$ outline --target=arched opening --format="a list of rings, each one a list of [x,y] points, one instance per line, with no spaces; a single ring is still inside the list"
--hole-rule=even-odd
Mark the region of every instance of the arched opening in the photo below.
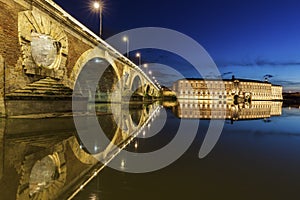
[[[250,103],[252,99],[252,97],[251,93],[245,93],[244,98],[245,98],[245,102],[246,102]]]
[[[119,127],[119,124],[116,123],[113,115],[107,114],[109,115],[99,115],[98,117],[98,121],[103,131],[109,140],[112,141],[116,134]],[[104,148],[105,147],[100,147],[103,148]],[[103,150],[105,149],[101,149]]]
[[[234,104],[237,105],[239,104],[240,98],[239,100],[239,95],[234,95]]]
[[[151,85],[147,85],[146,88],[145,92],[146,92],[145,96],[145,100],[152,100],[152,96],[153,92],[152,94],[153,91],[150,86]]]
[[[132,83],[131,90],[133,92],[131,96],[130,101],[142,101],[143,99],[143,93],[142,82],[139,76],[135,76],[135,78],[134,78]]]
[[[95,99],[96,102],[110,102],[115,100],[117,99],[114,99],[113,93],[117,93],[120,94],[119,90],[118,81],[118,77],[114,69],[111,65],[109,65],[104,72],[102,76],[99,81]]]
[[[132,121],[136,127],[137,126],[140,124],[142,117],[144,106],[143,104],[131,104],[129,108],[130,108],[129,110]]]
[[[149,95],[150,93],[150,87],[151,86],[147,85],[146,90],[146,94]]]
[[[82,94],[83,96],[88,98],[89,102],[111,102],[112,98],[112,94],[118,90],[118,77],[116,72],[112,65],[106,60],[102,58],[95,57],[88,61],[82,68],[77,78],[76,82],[75,91]]]

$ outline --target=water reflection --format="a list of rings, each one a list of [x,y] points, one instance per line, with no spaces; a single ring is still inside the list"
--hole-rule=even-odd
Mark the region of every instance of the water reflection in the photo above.
[[[197,119],[225,119],[233,121],[243,120],[260,119],[264,119],[266,120],[272,116],[280,116],[282,113],[282,102],[264,101],[256,101],[248,102],[237,104],[231,102],[223,101],[216,101],[194,100],[179,100],[171,105],[170,101],[167,105],[172,107],[172,110],[175,115],[180,118]]]
[[[127,106],[119,104],[109,105],[103,104],[99,104],[92,108],[97,112],[97,120],[111,142],[106,146],[97,146],[100,142],[96,140],[92,136],[93,146],[92,151],[81,139],[77,133],[72,116],[66,116],[54,118],[36,119],[29,118],[15,119],[0,119],[0,187],[1,199],[18,199],[22,200],[31,199],[66,199],[74,196],[78,192],[103,169],[107,163],[119,153],[120,149],[119,147],[124,148],[131,143],[138,149],[138,143],[133,140],[138,134],[142,134],[142,131],[151,120],[159,105],[159,103],[146,105],[138,104]],[[126,162],[124,161],[121,166],[126,167]],[[95,156],[103,162],[101,163],[95,157]],[[87,116],[80,116],[89,118],[87,113]]]
[[[109,144],[105,145],[105,149],[99,148],[102,151],[98,152],[91,152],[97,159],[103,163],[107,163],[111,160],[123,149],[128,145],[132,143],[135,150],[139,147],[138,142],[134,140],[137,136],[140,137],[145,137],[147,131],[150,127],[153,120],[160,109],[161,108],[158,102],[151,104],[118,104],[108,105],[110,106],[109,110],[112,114],[109,114],[111,120],[108,126],[110,127],[112,126],[117,128],[115,129],[109,128],[105,130],[105,128],[103,129],[105,134],[110,140]],[[104,120],[98,115],[98,121],[102,128],[107,126]],[[120,165],[120,169],[124,169],[126,166],[126,161],[121,159]],[[84,146],[88,149],[92,149],[86,146]],[[109,137],[109,135],[113,135],[113,137]],[[96,107],[96,111],[98,110]]]
[[[174,102],[164,102],[165,106],[173,109],[165,109],[167,120],[161,127],[157,124],[162,118],[163,112],[159,112],[161,107],[158,103],[152,104],[133,104],[129,105],[115,104],[97,104],[89,108],[97,113],[97,120],[111,143],[103,147],[96,137],[92,137],[87,141],[83,141],[76,131],[72,117],[67,117],[43,119],[0,119],[0,185],[1,199],[67,199],[75,196],[79,191],[84,197],[84,191],[90,191],[87,185],[97,186],[97,191],[93,191],[83,198],[76,196],[78,199],[97,198],[101,199],[98,185],[91,182],[96,177],[103,176],[108,178],[101,185],[112,184],[104,190],[104,194],[114,192],[114,184],[121,184],[115,173],[121,173],[109,169],[109,174],[98,173],[124,148],[130,151],[145,152],[157,145],[165,144],[167,139],[172,139],[175,130],[181,118],[194,119],[214,119],[225,118],[232,121],[243,120],[233,126],[225,124],[223,137],[207,161],[198,159],[197,155],[201,141],[198,137],[195,147],[191,148],[191,152],[186,154],[178,169],[174,165],[169,177],[165,175],[165,171],[158,171],[159,176],[148,182],[143,179],[137,182],[130,174],[123,175],[125,182],[123,186],[137,192],[139,196],[143,195],[143,184],[147,188],[157,185],[152,194],[164,192],[176,199],[176,195],[172,195],[172,191],[182,182],[187,182],[186,176],[192,177],[203,185],[212,177],[205,177],[201,172],[209,171],[215,180],[223,179],[224,175],[218,174],[214,175],[214,167],[219,166],[228,174],[237,180],[244,175],[225,163],[237,162],[235,166],[240,166],[240,162],[246,154],[253,159],[262,156],[258,163],[263,166],[265,158],[269,158],[275,147],[279,148],[276,155],[280,156],[282,152],[286,156],[293,153],[300,139],[291,137],[299,136],[299,109],[291,108],[282,109],[282,102],[253,101],[249,104],[229,104],[225,102],[199,101],[180,101]],[[249,162],[240,168],[247,170],[252,170],[253,177],[263,177],[264,174],[256,170]],[[149,137],[152,130],[159,128],[163,134],[159,134],[151,138],[150,145],[143,139]],[[201,138],[207,127],[208,121],[203,120],[198,131]],[[128,165],[128,161],[124,155],[119,162],[120,168],[125,170]],[[116,198],[107,197],[107,199],[115,199],[122,198],[122,194],[132,194],[129,190],[117,191]],[[195,194],[189,189],[192,183],[180,188],[183,194]],[[263,123],[259,120],[247,121],[251,119],[262,119],[266,122],[270,121],[271,116],[280,116],[271,120],[275,123]],[[293,162],[296,166],[300,165],[294,156],[288,161]],[[89,126],[89,113],[85,116],[80,116],[87,119],[85,126]],[[242,158],[233,156],[235,152],[242,152]],[[169,188],[165,192],[159,189],[169,184]],[[224,157],[233,159],[229,162],[223,162]],[[188,172],[183,172],[182,168],[189,166]],[[291,169],[285,172],[289,175],[295,172]],[[252,149],[253,155],[248,153],[248,149]],[[177,118],[170,113],[171,110],[176,114]],[[264,143],[256,143],[257,139]],[[189,161],[194,156],[196,160]],[[275,161],[280,163],[280,157]],[[218,190],[223,188],[218,184]],[[157,116],[160,116],[158,120],[154,120]],[[214,187],[207,186],[208,190]],[[253,131],[253,141],[251,136]],[[203,178],[205,183],[201,182]]]
[[[225,104],[225,111],[228,112],[226,119],[232,120],[232,113],[238,121],[232,125],[226,122],[221,137],[211,154],[204,159],[198,159],[199,149],[206,135],[210,120],[200,120],[196,139],[188,151],[178,160],[166,168],[150,174],[136,174],[124,173],[108,168],[98,175],[97,180],[90,183],[75,199],[86,199],[94,194],[100,199],[142,199],[157,199],[158,195],[161,199],[257,199],[297,199],[300,176],[299,170],[300,164],[299,154],[300,150],[299,128],[300,113],[298,107],[285,108],[281,109],[281,102],[252,102],[252,104],[229,105],[222,103],[211,104],[198,102],[191,105],[190,101],[178,102],[164,102],[165,106],[172,109],[165,109],[168,115],[167,122],[159,134],[138,146],[138,152],[146,152],[158,144],[167,144],[166,138],[172,139],[177,126],[183,120],[173,116],[172,110],[182,114],[188,109],[187,117],[188,121],[198,121],[198,116],[193,114],[204,109],[209,110],[214,109],[223,111]],[[126,169],[126,157],[119,164]],[[264,123],[271,118],[273,123]],[[134,141],[130,147],[134,148]],[[262,120],[250,120],[252,119],[264,119]]]
[[[56,188],[61,188],[64,184],[65,177],[62,175],[66,174],[65,169],[66,168],[61,168],[60,164],[60,160],[57,153],[52,154],[54,155],[49,155],[36,162],[33,167],[30,174],[29,183],[29,195],[32,196],[37,193],[39,193],[47,189],[53,185],[57,180],[57,184],[55,184]]]

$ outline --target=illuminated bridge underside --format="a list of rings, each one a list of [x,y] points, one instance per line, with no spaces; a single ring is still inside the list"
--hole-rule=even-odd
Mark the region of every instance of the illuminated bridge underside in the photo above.
[[[143,101],[145,96],[149,101],[160,96],[159,90],[156,86],[143,71],[112,47],[76,20],[51,0],[0,0],[0,78],[0,116],[5,116],[51,112],[56,112],[71,111],[72,92],[80,75],[84,68],[92,62],[102,61],[108,65],[101,65],[98,67],[108,67],[106,73],[99,83],[96,92],[91,95],[86,96],[81,93],[87,92],[89,95],[92,92],[83,90],[76,94],[79,99],[83,96],[95,101],[122,101],[122,98],[128,99],[132,96],[139,100]],[[89,86],[92,84],[87,79],[85,84]]]

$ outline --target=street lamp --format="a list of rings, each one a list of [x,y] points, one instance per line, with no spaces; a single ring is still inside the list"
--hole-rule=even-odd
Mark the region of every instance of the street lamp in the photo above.
[[[103,2],[101,0],[99,1],[95,1],[93,5],[94,9],[98,10],[97,11],[99,10],[99,18],[100,22],[99,35],[101,38],[102,34],[102,16],[103,6]]]
[[[141,54],[140,53],[136,53],[136,56],[139,60],[139,68],[141,65]]]
[[[129,57],[129,40],[127,36],[124,36],[123,39],[124,42],[126,42],[126,53],[128,59]]]
[[[145,67],[145,73],[149,72],[148,71],[148,66],[149,66],[146,62],[145,64],[143,64],[144,69]]]
[[[148,64],[146,63],[143,65],[146,70],[148,68]]]

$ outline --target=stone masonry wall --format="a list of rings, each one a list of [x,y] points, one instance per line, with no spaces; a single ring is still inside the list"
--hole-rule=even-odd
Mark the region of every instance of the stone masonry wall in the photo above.
[[[21,56],[22,56],[18,39],[18,13],[27,9],[22,6],[18,4],[13,1],[6,1],[7,3],[0,2],[0,17],[1,21],[0,26],[0,54],[3,58],[5,63],[5,68],[4,68],[6,76],[5,79],[5,91],[8,92],[23,86],[28,82],[29,78],[23,75],[22,67],[20,62]]]
[[[21,55],[20,47],[18,39],[18,12],[19,12],[25,9],[18,4],[10,5],[8,5],[0,1],[0,17],[1,21],[0,26],[0,55],[2,55],[7,65],[12,66],[16,65],[18,59]]]
[[[5,80],[5,84],[0,85],[0,90],[5,88],[5,93],[10,93],[18,89],[20,89],[33,82],[43,78],[38,75],[35,76],[26,74],[25,71],[26,66],[22,66],[22,54],[21,47],[19,39],[18,20],[18,13],[24,11],[28,10],[28,9],[13,1],[0,1],[0,21],[1,19],[0,28],[0,55],[2,56],[5,63],[5,68],[3,67],[5,71],[0,71],[1,73],[6,75]],[[69,53],[68,58],[66,64],[66,69],[64,78],[69,78],[74,66],[78,59],[83,53],[89,49],[93,48],[92,44],[87,44],[86,39],[76,33],[75,35],[72,30],[68,27],[64,27],[67,35],[68,41]],[[1,112],[1,99],[3,99],[3,95],[0,91],[0,114]]]
[[[0,52],[0,116],[5,115],[4,94],[5,90],[5,85],[4,83],[5,79],[4,74],[5,76],[5,67],[4,62],[6,62],[6,65],[14,66],[17,62],[17,58],[21,55],[18,43],[18,31],[17,15],[18,11],[22,10],[21,6],[17,6],[14,4],[7,4],[0,1],[0,17],[1,21],[0,26],[0,47],[1,45]]]
[[[5,82],[4,75],[4,60],[2,56],[0,54],[0,117],[5,115],[5,112],[4,97],[5,92],[4,87],[4,80]]]
[[[78,38],[75,37],[69,33],[67,33],[68,40],[69,44],[69,52],[67,64],[67,74],[68,78],[69,78],[74,66],[81,55],[88,50],[92,48],[92,47],[86,44]]]

